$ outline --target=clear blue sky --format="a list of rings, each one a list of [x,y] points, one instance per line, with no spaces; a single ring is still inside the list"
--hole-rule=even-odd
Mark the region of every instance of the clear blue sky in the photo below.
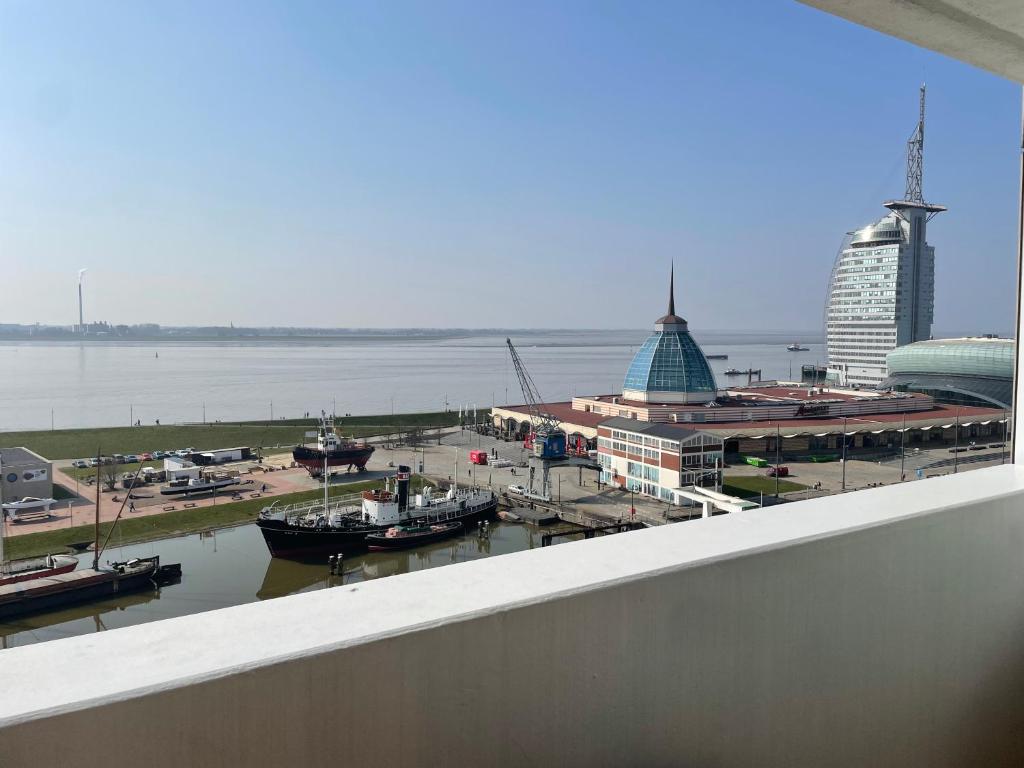
[[[820,329],[825,286],[842,234],[885,214],[881,201],[903,194],[903,147],[915,124],[918,84],[928,80],[925,197],[950,207],[929,230],[937,252],[937,329],[1005,331],[1012,326],[1020,87],[991,75],[791,2],[303,2],[6,2],[0,4],[0,322],[75,322],[75,272],[86,266],[87,319],[172,324],[367,326],[647,327],[663,310],[669,260],[677,262],[678,309],[697,328]]]

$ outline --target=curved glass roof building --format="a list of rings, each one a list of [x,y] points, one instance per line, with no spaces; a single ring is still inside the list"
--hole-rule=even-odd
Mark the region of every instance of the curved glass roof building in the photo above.
[[[884,385],[897,390],[920,392],[931,395],[938,401],[955,404],[1010,408],[1012,401],[1015,341],[1011,339],[981,337],[973,338],[938,339],[918,342],[894,350],[887,355],[889,374]]]
[[[714,376],[702,351],[690,334],[686,320],[676,315],[674,309],[674,267],[670,281],[670,293],[668,313],[656,321],[655,330],[636,353],[627,372],[623,388],[623,397],[632,400],[659,403],[704,403],[716,399],[717,388]]]

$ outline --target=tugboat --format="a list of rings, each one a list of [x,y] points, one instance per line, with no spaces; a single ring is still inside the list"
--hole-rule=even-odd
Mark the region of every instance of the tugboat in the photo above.
[[[809,351],[808,347],[801,346],[799,342],[795,342],[787,346],[787,350],[792,352]]]
[[[409,495],[410,467],[399,464],[394,480],[383,489],[365,491],[358,497],[350,497],[333,504],[326,499],[278,508],[275,502],[261,511],[256,522],[273,557],[296,558],[367,549],[369,534],[382,534],[397,525],[428,527],[456,522],[465,525],[495,515],[499,498],[489,489],[451,487],[443,496],[435,497],[429,485],[411,499]]]
[[[738,369],[734,368],[730,368],[723,372],[727,376],[735,376],[742,375],[743,372]]]
[[[311,476],[318,477],[325,471],[325,467],[345,467],[349,470],[354,467],[359,472],[365,471],[365,466],[375,449],[367,443],[341,438],[337,435],[332,417],[329,421],[324,414],[318,431],[316,448],[300,445],[293,449],[292,455],[295,462],[307,469]]]
[[[383,533],[369,533],[366,538],[368,549],[372,551],[407,549],[456,536],[463,532],[463,523],[456,521],[425,526],[409,526],[405,525],[393,526]]]

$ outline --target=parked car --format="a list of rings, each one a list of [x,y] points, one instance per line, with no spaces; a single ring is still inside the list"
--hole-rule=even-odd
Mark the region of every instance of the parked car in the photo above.
[[[90,461],[96,461],[94,460],[83,459],[79,459],[72,462],[72,466],[75,468],[87,468],[91,466]]]
[[[88,465],[90,468],[95,467],[99,465],[99,460],[96,458],[92,458],[88,460]]]
[[[133,454],[129,454],[124,456],[124,463],[128,464],[129,463],[139,463],[140,459],[138,455]]]
[[[517,484],[511,484],[507,486],[508,492],[513,494],[524,495],[526,494],[526,488],[521,485]]]
[[[126,463],[124,455],[120,454],[113,454],[111,458],[112,458],[113,463],[122,464]]]
[[[139,459],[142,461],[149,461],[154,459],[154,454],[147,452],[145,452],[139,455]]]
[[[776,467],[771,467],[766,471],[767,476],[772,477],[785,477],[789,475],[789,470],[788,466],[781,465]]]
[[[169,455],[167,452],[158,450],[151,453],[151,458],[157,460],[162,459]]]

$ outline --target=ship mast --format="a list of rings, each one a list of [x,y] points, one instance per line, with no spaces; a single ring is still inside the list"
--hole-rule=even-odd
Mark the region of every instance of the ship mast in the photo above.
[[[324,488],[324,508],[325,524],[329,522],[327,519],[328,513],[329,492],[328,477],[328,466],[329,444],[327,437],[327,423],[325,411],[322,411],[323,450],[324,462],[323,476]]]

